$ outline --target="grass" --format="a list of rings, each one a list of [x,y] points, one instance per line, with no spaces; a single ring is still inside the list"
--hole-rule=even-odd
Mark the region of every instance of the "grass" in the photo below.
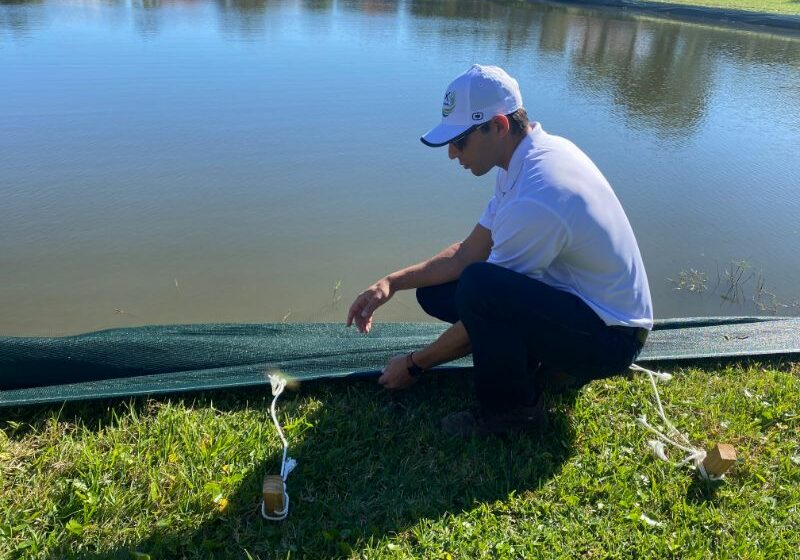
[[[312,558],[335,557],[396,558],[793,558],[800,547],[800,449],[797,438],[800,371],[798,364],[750,365],[678,370],[673,381],[661,384],[661,397],[673,422],[700,446],[719,441],[735,444],[741,459],[723,483],[700,482],[689,468],[676,468],[653,457],[647,446],[648,435],[634,422],[638,415],[656,418],[648,381],[642,376],[596,381],[579,392],[550,399],[552,426],[543,438],[520,436],[506,440],[460,441],[446,438],[437,430],[440,416],[470,403],[471,379],[450,374],[424,379],[411,392],[390,395],[369,382],[315,382],[281,400],[280,412],[298,468],[289,476],[290,516],[282,524],[263,521],[257,513],[263,473],[277,473],[281,447],[268,415],[269,396],[253,390],[1,411],[0,422],[0,558]]]
[[[661,3],[721,8],[778,14],[791,15],[800,15],[800,1],[796,0],[650,0]]]

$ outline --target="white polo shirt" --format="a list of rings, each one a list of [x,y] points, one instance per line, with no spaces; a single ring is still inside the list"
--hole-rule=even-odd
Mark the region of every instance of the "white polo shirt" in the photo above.
[[[507,171],[499,169],[493,196],[478,223],[491,231],[493,246],[488,261],[538,280],[558,289],[577,295],[591,307],[606,324],[653,328],[652,304],[647,277],[636,240],[624,210],[608,182],[590,159],[569,140],[546,133],[539,123],[532,123],[532,129],[515,150]]]

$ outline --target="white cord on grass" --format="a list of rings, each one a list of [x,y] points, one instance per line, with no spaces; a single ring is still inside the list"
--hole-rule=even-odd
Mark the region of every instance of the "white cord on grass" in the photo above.
[[[273,398],[270,409],[272,419],[282,443],[283,448],[281,470],[280,474],[283,484],[283,496],[284,508],[280,511],[275,512],[274,516],[268,515],[265,510],[265,505],[263,499],[261,505],[261,514],[265,519],[273,521],[279,521],[283,520],[288,516],[289,502],[289,497],[286,491],[286,480],[291,471],[296,467],[297,462],[287,455],[288,449],[288,444],[283,431],[278,421],[276,413],[276,405],[278,398],[282,393],[286,385],[286,379],[276,374],[270,374],[268,377],[270,382]]]
[[[679,467],[692,462],[702,478],[706,480],[720,480],[724,475],[717,476],[708,474],[703,465],[706,455],[706,451],[696,447],[670,422],[665,413],[661,402],[656,383],[657,378],[665,382],[673,377],[669,373],[657,372],[632,364],[629,368],[647,374],[654,394],[658,413],[663,423],[667,428],[667,433],[665,433],[648,422],[646,415],[637,418],[637,422],[646,429],[656,435],[659,439],[655,440],[649,439],[648,443],[656,457],[664,461]],[[671,462],[667,456],[665,442],[683,451],[687,455],[679,463]]]

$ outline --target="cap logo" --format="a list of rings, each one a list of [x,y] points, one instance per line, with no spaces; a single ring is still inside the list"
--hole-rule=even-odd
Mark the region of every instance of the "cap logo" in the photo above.
[[[456,98],[455,91],[448,91],[445,96],[442,109],[442,116],[445,117],[449,116],[455,108]]]
[[[482,112],[475,112],[473,113],[472,114],[472,120],[477,121],[479,121],[483,119],[484,117],[484,113]]]

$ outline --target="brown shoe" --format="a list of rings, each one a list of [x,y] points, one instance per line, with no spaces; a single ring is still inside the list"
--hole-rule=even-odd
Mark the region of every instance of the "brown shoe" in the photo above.
[[[449,435],[467,438],[473,436],[480,437],[499,436],[511,433],[539,433],[546,423],[546,414],[543,404],[543,399],[540,399],[538,404],[534,406],[518,408],[507,412],[499,413],[486,413],[476,407],[450,414],[443,418],[441,422],[443,431]]]

